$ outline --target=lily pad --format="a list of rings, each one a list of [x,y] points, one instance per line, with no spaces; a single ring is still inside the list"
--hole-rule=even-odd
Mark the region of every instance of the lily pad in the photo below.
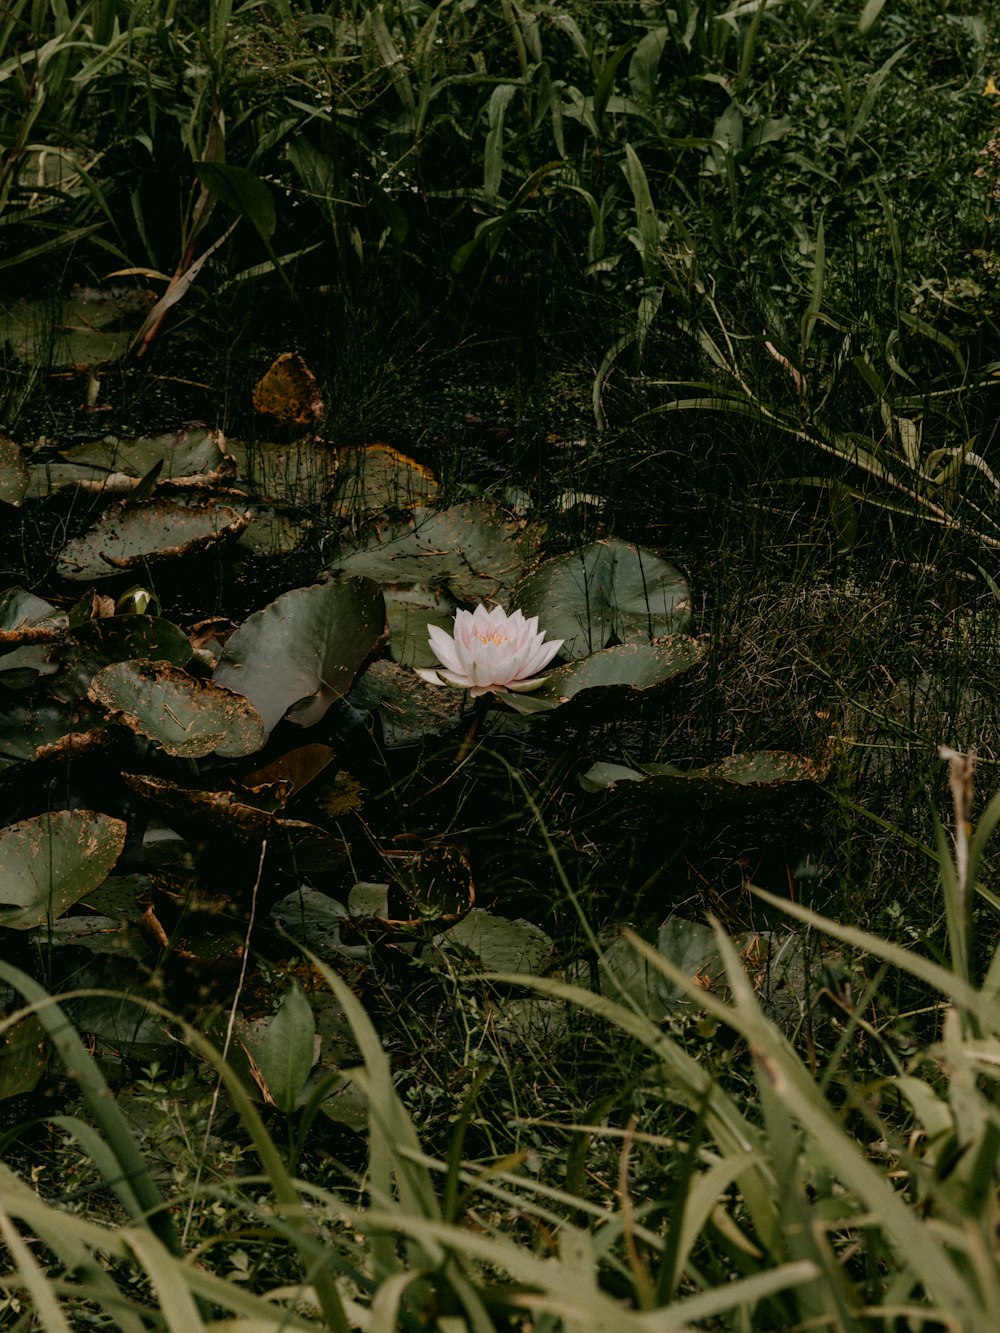
[[[9,342],[16,356],[28,365],[57,369],[84,368],[119,359],[126,351],[149,303],[140,292],[85,290],[54,306],[50,301],[17,301],[0,310],[0,343]]]
[[[341,928],[348,920],[348,909],[340,902],[315,889],[306,886],[290,894],[273,907],[271,915],[275,923],[286,930],[293,939],[306,946],[325,959],[339,955],[359,960],[368,957],[369,951],[366,945],[344,944],[341,938]]]
[[[139,774],[125,774],[124,779],[128,786],[167,818],[183,832],[190,829],[192,833],[219,841],[225,839],[245,847],[259,847],[266,839],[269,850],[279,861],[291,863],[303,870],[318,868],[328,870],[340,863],[344,855],[342,842],[322,828],[309,823],[280,817],[247,804],[235,793],[224,791],[207,791],[189,788],[161,779]]]
[[[279,505],[303,507],[319,504],[333,487],[338,467],[338,454],[325,443],[311,435],[289,443],[262,441],[249,442],[235,439],[227,441],[227,449],[235,460],[240,481],[236,483],[241,489],[247,488],[257,499]]]
[[[829,774],[829,760],[817,760],[785,751],[761,751],[730,756],[719,762],[696,768],[680,769],[668,764],[643,764],[632,767],[610,764],[596,764],[580,778],[585,790],[596,791],[606,789],[620,782],[645,783],[651,794],[673,798],[743,800],[767,796],[794,784],[821,784]]]
[[[101,670],[94,678],[87,693],[92,700],[108,709],[119,723],[157,743],[170,755],[194,759],[215,752],[226,757],[236,757],[256,752],[265,740],[262,720],[247,699],[212,682],[193,677],[167,661],[137,660],[113,663]]]
[[[429,469],[385,444],[377,443],[359,448],[338,450],[339,462],[338,482],[334,495],[334,507],[342,517],[356,519],[409,511],[433,501],[438,489],[437,479]]]
[[[250,698],[263,720],[267,735],[283,716],[303,727],[320,721],[333,701],[347,693],[359,668],[383,636],[385,623],[384,601],[376,586],[366,580],[346,579],[292,590],[250,617],[227,642],[214,675],[216,683]]]
[[[158,467],[157,481],[183,487],[205,487],[217,484],[235,474],[236,462],[227,452],[221,431],[204,427],[191,427],[153,437],[108,437],[63,450],[58,458],[31,466],[28,492],[30,496],[42,496],[73,485],[107,494],[132,492]]]
[[[0,501],[13,506],[19,506],[25,497],[28,487],[28,475],[22,452],[16,443],[4,435],[0,435]]]
[[[0,926],[29,930],[57,918],[105,879],[125,845],[126,823],[101,813],[87,810],[58,811],[27,819],[0,830]]]
[[[481,503],[467,503],[440,511],[417,509],[412,520],[344,557],[335,568],[340,572],[367,577],[381,584],[445,584],[455,600],[471,603],[501,600],[523,571],[535,544],[536,535],[521,523]]]
[[[408,667],[431,667],[437,665],[437,659],[430,645],[427,632],[430,625],[437,625],[450,633],[454,624],[455,602],[438,589],[420,585],[383,587],[389,634],[389,648],[392,660]]]
[[[0,713],[0,758],[16,762],[29,762],[44,758],[54,758],[60,755],[68,756],[109,742],[104,719],[86,703],[67,703],[33,698],[29,704],[7,703]]]
[[[351,702],[358,708],[377,714],[381,719],[385,747],[390,748],[414,744],[427,736],[436,735],[453,729],[460,720],[464,703],[464,693],[456,689],[436,688],[425,684],[411,669],[386,660],[378,660],[369,667],[351,692]]]
[[[517,584],[510,601],[527,616],[539,616],[539,626],[550,637],[564,640],[563,654],[572,658],[584,658],[614,643],[643,644],[664,636],[688,632],[692,622],[690,589],[680,572],[651,551],[616,540],[604,540],[546,562]]]
[[[460,921],[434,940],[436,948],[459,952],[461,956],[472,959],[485,971],[539,975],[544,972],[552,958],[554,947],[552,940],[541,928],[528,921],[520,919],[512,920],[496,916],[485,910],[474,908]]]
[[[653,643],[620,645],[597,652],[547,673],[544,685],[531,694],[503,694],[503,701],[520,713],[527,714],[550,711],[581,695],[598,695],[615,692],[625,697],[660,685],[692,669],[702,661],[706,652],[704,645],[686,635],[677,634]]]
[[[59,678],[51,687],[54,696],[63,700],[84,698],[95,675],[109,664],[137,659],[149,659],[166,662],[178,667],[186,665],[192,657],[192,648],[187,636],[171,622],[159,617],[136,614],[103,617],[87,621],[68,632],[64,643],[50,655],[59,666]]]
[[[62,578],[73,580],[88,580],[112,577],[154,563],[206,550],[220,542],[237,537],[249,524],[249,515],[223,503],[189,504],[174,500],[159,500],[131,506],[119,504],[105,512],[91,529],[66,544],[58,557],[56,571]]]
[[[11,652],[19,647],[57,642],[64,634],[69,622],[66,614],[58,611],[51,604],[20,587],[11,587],[0,593],[0,656]]]
[[[641,1007],[643,1013],[654,1022],[661,1022],[681,1006],[690,1004],[682,988],[674,983],[637,951],[631,941],[621,933],[621,927],[614,927],[601,934],[602,962],[601,990],[612,998],[629,997]],[[723,967],[712,930],[704,923],[673,916],[659,929],[656,950],[688,977],[708,989],[723,976]]]

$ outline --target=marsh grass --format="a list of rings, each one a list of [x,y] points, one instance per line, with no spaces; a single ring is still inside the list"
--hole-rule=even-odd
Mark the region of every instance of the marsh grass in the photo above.
[[[982,92],[999,50],[982,4],[743,4],[379,5],[217,5],[202,29],[183,3],[42,5],[16,0],[0,20],[3,162],[0,166],[0,258],[12,292],[63,294],[64,282],[131,268],[159,294],[218,241],[143,360],[100,372],[116,428],[199,415],[253,438],[248,390],[276,352],[298,347],[322,381],[335,443],[384,439],[439,470],[446,498],[524,496],[558,550],[608,533],[656,547],[689,575],[710,654],[698,677],[641,709],[634,724],[552,725],[546,760],[497,734],[432,817],[481,838],[481,876],[504,910],[543,922],[559,940],[554,973],[537,979],[410,971],[391,952],[373,959],[361,988],[377,1029],[342,978],[321,966],[309,985],[334,994],[356,1038],[366,1130],[282,1120],[262,1107],[196,1030],[173,1028],[196,1057],[185,1076],[118,1068],[123,1097],[161,1136],[136,1134],[55,1003],[8,967],[4,975],[43,1021],[82,1106],[25,1103],[59,1130],[43,1144],[15,1125],[0,1173],[2,1328],[417,1329],[575,1333],[612,1329],[986,1329],[1000,1303],[994,1240],[997,1168],[995,896],[986,840],[998,816],[994,800],[978,822],[964,879],[934,827],[951,800],[937,745],[978,752],[980,790],[997,787],[1000,618],[997,571],[994,160],[980,155],[1000,112]],[[769,747],[832,760],[826,792],[760,817],[678,810],[654,816],[619,793],[583,798],[574,777],[591,760],[699,762]],[[84,384],[8,361],[0,403],[6,428],[25,442],[88,428]],[[602,927],[631,921],[645,961],[687,997],[662,1024],[603,981]],[[718,917],[725,978],[701,988],[643,942],[668,914]],[[261,235],[260,194],[202,196],[196,162],[246,169],[276,207],[276,231]],[[57,538],[43,530],[11,538],[3,557],[41,578]],[[792,985],[746,948],[748,927],[797,953]],[[226,1085],[216,1114],[178,1102],[194,1066]],[[339,531],[321,522],[316,543],[296,557],[295,582],[314,579]],[[382,808],[402,818],[413,793],[384,756]],[[573,489],[604,500],[571,520],[557,505]],[[503,1015],[533,994],[549,1006],[505,1029]],[[532,808],[509,770],[525,761]],[[178,1217],[198,1219],[184,1243]]]

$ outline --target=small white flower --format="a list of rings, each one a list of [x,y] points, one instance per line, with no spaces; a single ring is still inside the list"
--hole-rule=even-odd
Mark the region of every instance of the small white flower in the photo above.
[[[562,639],[545,643],[545,631],[538,631],[538,617],[525,618],[519,609],[508,615],[499,605],[490,611],[480,604],[473,612],[459,609],[456,614],[453,636],[434,624],[428,628],[429,641],[442,666],[435,669],[418,669],[417,674],[430,683],[437,685],[447,684],[470,690],[474,698],[495,691],[531,691],[543,684],[546,677],[537,674],[548,665],[562,646]]]

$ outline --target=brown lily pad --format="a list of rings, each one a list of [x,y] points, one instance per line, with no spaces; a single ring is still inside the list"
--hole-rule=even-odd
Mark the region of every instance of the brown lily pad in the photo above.
[[[58,557],[56,571],[62,578],[73,580],[87,580],[111,577],[156,562],[161,562],[204,551],[221,542],[237,538],[250,522],[249,514],[224,503],[188,504],[175,500],[156,500],[131,507],[120,503],[105,512],[91,529],[66,544]]]

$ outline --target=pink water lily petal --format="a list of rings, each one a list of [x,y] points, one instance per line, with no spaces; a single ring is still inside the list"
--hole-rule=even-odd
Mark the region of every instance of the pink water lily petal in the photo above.
[[[490,610],[481,604],[471,612],[461,609],[456,612],[453,635],[448,635],[440,626],[430,626],[428,630],[429,643],[442,665],[433,671],[424,669],[418,673],[431,684],[447,683],[470,690],[475,698],[492,691],[502,692],[508,689],[530,690],[544,682],[536,674],[550,663],[563,645],[561,640],[546,643],[544,631],[538,631],[538,616],[526,618],[519,609],[508,614],[500,605]]]

